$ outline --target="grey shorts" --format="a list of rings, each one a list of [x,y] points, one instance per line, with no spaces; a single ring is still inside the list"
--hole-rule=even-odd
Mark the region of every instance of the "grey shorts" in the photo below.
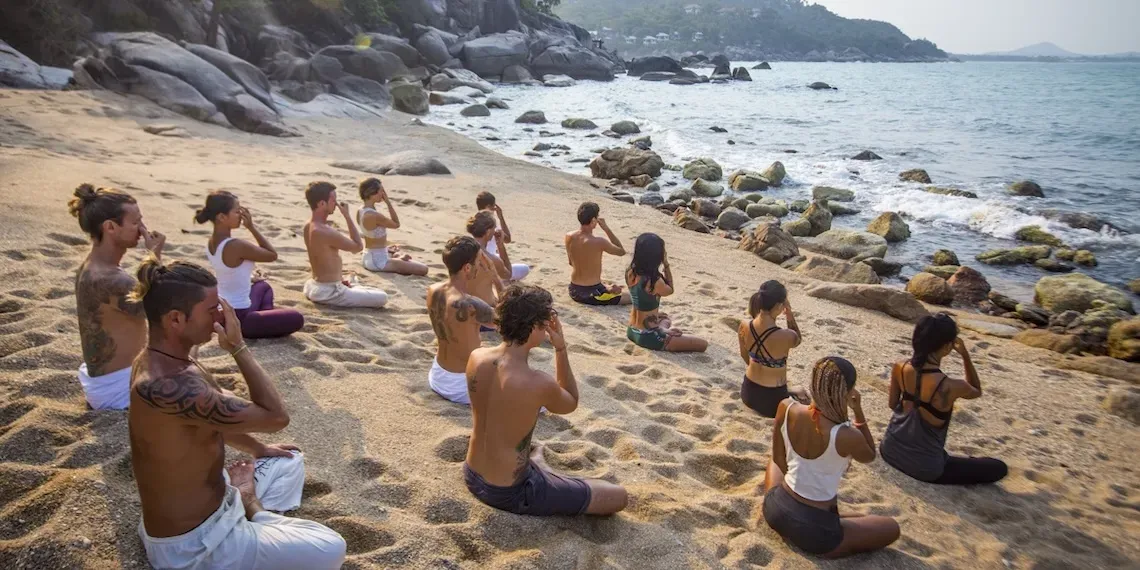
[[[579,515],[585,513],[590,503],[592,492],[588,484],[582,479],[566,477],[540,469],[530,462],[526,471],[519,483],[508,487],[502,487],[489,484],[465,463],[463,467],[466,485],[471,493],[482,502],[495,508],[518,514],[537,516],[570,515]]]
[[[827,511],[804,504],[794,498],[781,486],[775,486],[766,493],[763,505],[763,516],[768,525],[787,541],[807,553],[819,555],[830,553],[836,549],[842,541],[843,532],[837,508]]]

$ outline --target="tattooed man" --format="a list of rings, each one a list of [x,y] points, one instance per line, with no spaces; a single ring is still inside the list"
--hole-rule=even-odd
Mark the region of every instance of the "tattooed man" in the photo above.
[[[304,480],[304,460],[294,445],[264,445],[249,434],[278,432],[289,424],[289,416],[274,384],[243,341],[240,324],[232,307],[219,299],[216,279],[200,265],[178,262],[166,266],[153,257],[142,264],[133,300],[142,305],[149,324],[149,339],[132,370],[129,421],[132,466],[140,495],[143,519],[138,529],[150,563],[156,568],[338,569],[345,558],[346,543],[336,532],[316,522],[284,517],[275,513],[299,508]],[[216,332],[219,346],[231,355],[248,388],[249,401],[221,388],[214,378],[189,355],[192,347],[208,342]],[[254,456],[255,462],[242,461],[224,471],[225,445]]]
[[[464,372],[470,353],[481,345],[480,328],[492,325],[494,314],[492,306],[471,292],[472,285],[488,272],[482,246],[471,236],[453,237],[446,243],[443,252],[443,261],[449,272],[449,280],[431,286],[427,293],[427,305],[431,322],[438,341],[438,350],[429,374],[429,384],[436,393],[448,400],[466,405],[470,404]]]
[[[136,246],[141,238],[153,255],[160,256],[165,240],[164,235],[146,230],[136,199],[126,193],[112,188],[95,188],[89,184],[83,184],[76,189],[69,205],[70,213],[78,219],[80,228],[92,238],[92,249],[77,272],[76,285],[77,314],[84,361],[77,372],[88,403],[94,409],[125,409],[129,402],[130,365],[145,343],[147,328],[140,305],[129,300],[128,296],[135,286],[135,280],[121,268],[120,263],[127,250]]]
[[[539,412],[543,407],[554,414],[569,414],[577,408],[579,396],[560,322],[553,308],[550,293],[538,287],[514,285],[506,290],[496,309],[496,318],[503,341],[499,346],[475,350],[468,361],[466,372],[473,416],[473,429],[464,467],[466,486],[475,497],[489,506],[515,513],[539,516],[592,514],[607,515],[620,511],[628,505],[625,488],[606,481],[576,479],[552,473],[543,458],[542,446],[530,444]],[[555,376],[531,368],[528,361],[530,352],[548,339],[555,352]]]

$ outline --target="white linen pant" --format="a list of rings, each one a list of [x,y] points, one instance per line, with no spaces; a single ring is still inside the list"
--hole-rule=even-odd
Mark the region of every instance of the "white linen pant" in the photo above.
[[[87,366],[84,362],[78,369],[78,378],[84,391],[86,400],[92,409],[96,410],[113,409],[120,410],[129,408],[130,396],[130,386],[131,366],[96,377],[89,376]]]
[[[320,283],[310,279],[305,283],[303,291],[306,298],[315,303],[338,307],[355,308],[380,308],[386,305],[388,298],[387,293],[379,289],[358,285],[349,287],[340,282],[334,283]]]
[[[429,386],[440,396],[450,401],[465,405],[470,405],[466,375],[462,373],[456,373],[445,370],[439,364],[437,359],[435,359],[429,372]]]

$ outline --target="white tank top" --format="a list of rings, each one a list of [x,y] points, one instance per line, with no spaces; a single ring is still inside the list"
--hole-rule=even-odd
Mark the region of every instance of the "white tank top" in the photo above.
[[[387,229],[381,226],[378,226],[371,230],[367,230],[364,228],[363,219],[365,212],[376,212],[375,208],[367,207],[363,207],[358,212],[357,217],[357,221],[361,235],[364,237],[375,239],[383,239],[387,237]]]
[[[851,458],[839,455],[835,446],[837,430],[848,423],[836,425],[830,430],[828,446],[824,453],[815,459],[807,459],[800,456],[794,449],[790,441],[787,430],[789,406],[781,429],[786,452],[786,460],[788,471],[783,479],[795,493],[808,500],[824,502],[834,499],[837,495],[840,482],[850,464]]]
[[[207,245],[206,257],[212,267],[218,282],[218,292],[220,297],[225,300],[235,309],[247,309],[251,307],[250,291],[251,287],[251,278],[256,265],[253,261],[245,260],[236,268],[228,267],[223,260],[224,247],[235,238],[227,238],[217,245],[215,254],[211,254]]]

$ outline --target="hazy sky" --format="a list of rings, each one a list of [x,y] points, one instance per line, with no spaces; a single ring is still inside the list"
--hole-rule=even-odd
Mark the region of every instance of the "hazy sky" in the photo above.
[[[1052,42],[1069,51],[1088,54],[1114,53],[1140,50],[1140,0],[812,0],[845,17],[883,20],[894,24],[910,37],[924,37],[936,43],[944,50],[956,53],[981,53],[993,51],[1009,51],[1040,42]]]

